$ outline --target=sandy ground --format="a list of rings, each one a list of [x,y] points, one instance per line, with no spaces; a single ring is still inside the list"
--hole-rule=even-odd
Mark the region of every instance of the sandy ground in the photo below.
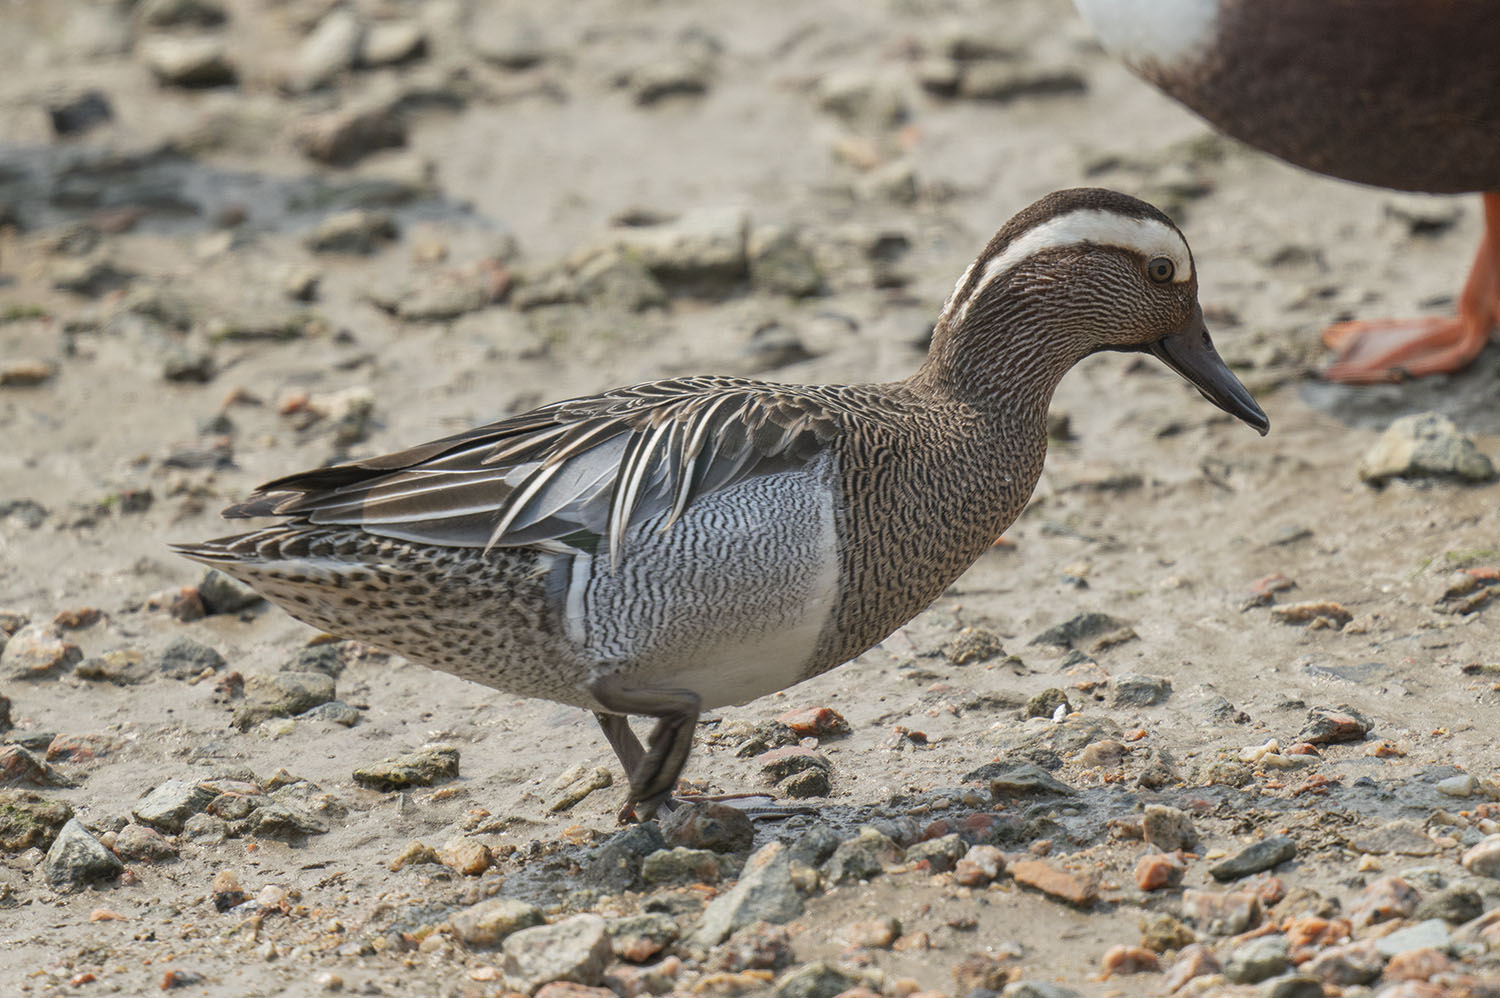
[[[1105,949],[1137,942],[1140,915],[1176,903],[1137,891],[1131,871],[1142,845],[1104,829],[1157,800],[1195,813],[1205,856],[1287,828],[1300,846],[1281,879],[1351,903],[1368,879],[1422,864],[1462,879],[1457,843],[1428,859],[1358,858],[1337,831],[1475,807],[1431,790],[1454,767],[1488,781],[1497,771],[1494,609],[1445,614],[1434,604],[1452,570],[1500,562],[1500,485],[1362,484],[1355,468],[1388,422],[1405,411],[1447,410],[1485,453],[1500,453],[1500,359],[1492,348],[1471,373],[1414,388],[1338,389],[1313,382],[1319,328],[1336,319],[1449,308],[1479,234],[1477,201],[1405,198],[1311,176],[1224,141],[1104,57],[1063,0],[904,2],[494,4],[483,25],[534,26],[540,61],[512,70],[475,55],[460,3],[370,3],[361,14],[423,25],[426,53],[401,67],[342,72],[314,93],[285,93],[300,40],[329,4],[242,1],[223,27],[175,31],[221,39],[238,67],[238,85],[199,90],[160,85],[146,68],[143,39],[161,33],[111,5],[11,3],[0,36],[0,205],[13,219],[0,246],[0,366],[39,361],[54,368],[39,384],[0,386],[0,502],[30,498],[47,510],[33,527],[21,509],[0,520],[0,605],[44,624],[65,609],[97,607],[103,620],[66,634],[87,656],[138,649],[149,677],[137,684],[1,677],[19,736],[105,734],[117,747],[93,761],[58,764],[77,785],[47,790],[101,835],[159,782],[231,764],[266,778],[283,767],[327,793],[331,831],[297,840],[179,841],[175,860],[129,863],[125,880],[65,893],[47,884],[37,853],[0,855],[0,991],[145,993],[172,967],[202,975],[184,994],[314,994],[330,975],[389,994],[490,994],[501,987],[469,972],[498,959],[447,949],[348,955],[336,944],[497,892],[560,905],[591,845],[614,832],[619,784],[553,815],[554,780],[575,763],[615,766],[593,720],[582,712],[513,698],[391,659],[357,661],[337,682],[362,719],[352,728],[308,719],[235,731],[213,676],[194,682],[154,674],[160,651],[183,634],[213,647],[242,675],[274,672],[314,635],[271,608],[184,623],[147,605],[151,594],[199,581],[164,545],[226,533],[216,511],[263,480],[330,459],[390,451],[554,398],[684,372],[751,373],[755,331],[775,322],[815,355],[761,373],[794,382],[881,380],[909,372],[951,282],[998,225],[1037,196],[1059,187],[1103,183],[1155,200],[1177,216],[1193,247],[1217,344],[1259,394],[1273,426],[1266,439],[1225,418],[1153,361],[1092,357],[1063,382],[1054,407],[1070,419],[1028,513],[933,609],[859,660],[778,696],[716,713],[709,726],[770,720],[793,706],[830,706],[853,730],[820,746],[834,767],[823,816],[844,830],[878,817],[966,813],[964,773],[1021,756],[1020,704],[1049,687],[1134,739],[1116,766],[1068,763],[1055,774],[1085,792],[1053,809],[1052,857],[1101,870],[1105,899],[1084,912],[1010,885],[966,894],[940,879],[905,873],[815,895],[792,937],[797,961],[841,957],[843,924],[891,912],[933,948],[866,952],[870,965],[949,995],[960,958],[1017,944],[1017,975],[1064,982],[1082,994],[1145,994],[1152,977],[1097,977]],[[824,271],[824,293],[796,300],[750,287],[641,312],[583,303],[522,310],[503,301],[443,322],[402,321],[370,300],[497,256],[521,278],[598,240],[622,212],[682,213],[728,206],[799,233]],[[312,253],[302,241],[322,212],[285,206],[311,180],[425,175],[429,195],[392,209],[401,235],[370,256]],[[406,103],[407,142],[346,169],[311,163],[291,140],[304,118],[426,88],[452,100]],[[1017,74],[1067,71],[1082,85],[1003,101],[933,96],[918,81],[955,37],[999,44]],[[1340,704],[1372,720],[1367,740],[1326,747],[1312,770],[1259,771],[1239,790],[1212,782],[1212,763],[1273,738],[1292,745],[1310,709]],[[198,208],[149,211],[89,252],[137,275],[128,287],[91,298],[54,287],[76,260],[55,245],[67,228],[141,201],[138,182]],[[354,784],[354,768],[438,740],[460,747],[461,777],[441,790],[383,794]],[[413,838],[438,847],[474,824],[474,809],[488,811],[487,843],[518,850],[479,880],[434,867],[386,868]],[[72,157],[157,150],[169,141],[201,152],[138,172],[90,203],[60,195]],[[1063,650],[1028,644],[1042,630],[1091,610],[1115,616],[1135,633],[1082,672],[1062,672]],[[301,912],[237,931],[208,898],[219,870],[233,870],[252,894],[268,884],[300,891]],[[1245,602],[1253,581],[1277,572],[1296,582],[1278,601],[1335,600],[1354,616],[1344,629],[1287,625]],[[374,400],[364,435],[340,449],[327,420],[300,427],[288,399],[357,390]],[[622,78],[689,53],[708,61],[704,92],[640,105]],[[899,123],[841,117],[820,98],[841,75],[896,94],[907,110]],[[686,776],[713,791],[759,787],[755,763],[701,739]],[[55,138],[45,109],[89,87],[108,96],[114,119],[78,137]],[[1010,656],[961,667],[939,653],[962,626],[997,632]],[[213,336],[213,330],[309,309],[318,320],[287,341]],[[146,292],[188,303],[185,333],[118,318]],[[1171,698],[1149,708],[1117,704],[1107,679],[1135,673],[1171,678]],[[207,445],[221,411],[230,419],[231,464],[174,468]],[[184,348],[213,358],[208,383],[163,379],[164,360]],[[1152,751],[1174,759],[1176,780],[1154,792],[1134,784]],[[322,275],[314,303],[290,303],[281,290],[298,267]],[[886,233],[910,246],[884,273],[861,252]],[[907,163],[913,196],[887,194],[870,177]],[[764,841],[795,836],[802,822],[760,825]],[[1188,863],[1187,887],[1212,885],[1201,858]],[[142,512],[119,509],[139,489],[155,498]],[[219,224],[235,204],[249,216],[236,230]],[[1413,211],[1440,231],[1412,234]],[[1311,774],[1331,783],[1295,795]]]

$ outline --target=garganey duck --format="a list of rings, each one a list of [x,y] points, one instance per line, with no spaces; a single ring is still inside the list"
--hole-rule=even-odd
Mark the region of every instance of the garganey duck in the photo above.
[[[1355,384],[1459,370],[1479,355],[1500,315],[1500,14],[1491,3],[1460,0],[1074,0],[1103,43],[1132,70],[1224,132],[1301,167],[1346,180],[1402,190],[1435,193],[1484,192],[1485,233],[1458,304],[1458,316],[1342,323],[1325,330],[1324,340],[1339,356],[1323,375]]]
[[[177,550],[240,579],[304,622],[510,694],[544,698],[592,710],[630,778],[628,811],[647,818],[671,798],[702,708],[742,703],[827,671],[869,649],[932,603],[1020,515],[1043,469],[1048,404],[1060,379],[1079,360],[1102,349],[1152,352],[1219,407],[1265,433],[1267,416],[1219,358],[1205,329],[1192,254],[1176,225],[1149,204],[1105,189],[1074,189],[1051,194],[1012,217],[959,279],[936,323],[927,360],[911,377],[891,384],[802,386],[714,376],[670,379],[564,401],[401,452],[279,478],[224,512],[230,518],[276,516],[278,525]],[[628,726],[630,714],[657,719],[645,749]]]

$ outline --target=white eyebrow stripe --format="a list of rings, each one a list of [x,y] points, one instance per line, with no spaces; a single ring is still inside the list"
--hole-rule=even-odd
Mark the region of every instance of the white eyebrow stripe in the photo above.
[[[989,284],[1018,265],[1022,260],[1039,252],[1069,246],[1092,243],[1131,250],[1146,259],[1165,257],[1173,261],[1175,269],[1173,283],[1185,283],[1193,278],[1192,259],[1186,243],[1177,232],[1157,219],[1133,217],[1102,209],[1081,209],[1056,217],[1034,227],[1010,243],[1004,251],[987,262],[982,275],[971,294],[959,305],[956,321],[962,323],[971,302],[979,298]]]

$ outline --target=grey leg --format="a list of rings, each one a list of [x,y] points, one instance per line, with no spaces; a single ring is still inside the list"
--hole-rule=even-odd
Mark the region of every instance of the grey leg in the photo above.
[[[595,712],[595,716],[627,775],[632,774],[638,767],[641,760],[645,754],[645,750],[629,725],[627,717],[623,715]]]
[[[634,767],[628,765],[625,755],[639,752],[641,747],[622,719],[606,723],[601,716],[600,723],[621,761],[627,765],[630,779],[630,801],[641,820],[649,819],[669,798],[688,757],[697,720],[701,710],[701,699],[695,692],[683,689],[627,689],[619,677],[610,676],[595,680],[589,689],[602,706],[615,713],[656,717],[657,723],[648,740],[649,746]]]

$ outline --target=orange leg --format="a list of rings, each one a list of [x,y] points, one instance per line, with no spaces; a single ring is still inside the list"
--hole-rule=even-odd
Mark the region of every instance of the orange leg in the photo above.
[[[1323,334],[1324,343],[1339,355],[1322,373],[1325,379],[1349,383],[1376,383],[1460,370],[1474,360],[1483,349],[1500,316],[1500,193],[1484,194],[1485,231],[1459,303],[1457,316],[1344,322],[1329,327]]]

